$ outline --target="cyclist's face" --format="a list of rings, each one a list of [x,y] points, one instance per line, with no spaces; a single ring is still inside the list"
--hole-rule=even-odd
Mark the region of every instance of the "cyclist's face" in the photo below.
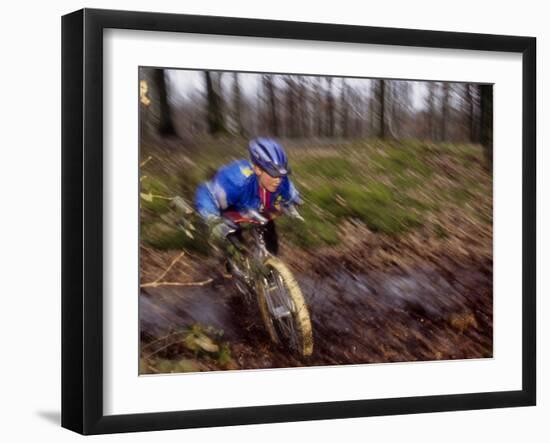
[[[260,185],[268,191],[271,192],[275,192],[278,188],[282,181],[282,177],[274,177],[270,176],[267,172],[260,168],[256,166],[254,168],[257,175],[259,179]]]

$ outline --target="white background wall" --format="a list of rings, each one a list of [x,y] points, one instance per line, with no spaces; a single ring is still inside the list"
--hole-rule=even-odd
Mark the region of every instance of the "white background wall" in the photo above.
[[[550,100],[541,80],[549,75],[550,33],[544,3],[527,0],[520,2],[485,2],[465,0],[455,2],[394,0],[389,2],[361,2],[345,0],[323,4],[315,1],[278,0],[274,2],[206,0],[187,2],[128,0],[74,2],[57,0],[52,2],[12,2],[3,4],[1,33],[0,110],[0,297],[2,301],[0,315],[0,435],[3,441],[71,441],[84,438],[59,427],[60,405],[60,51],[60,16],[84,6],[88,7],[218,15],[410,28],[536,36],[538,40],[538,65],[539,229],[539,249],[538,407],[340,420],[104,436],[93,440],[160,441],[252,441],[275,442],[306,438],[313,441],[349,440],[426,442],[503,441],[549,441],[550,386],[545,377],[550,367],[548,347],[550,328],[545,322],[549,303],[543,298],[549,289],[548,267],[549,235],[540,228],[549,222],[549,203],[547,198],[549,182],[543,175],[543,170],[550,171],[549,157],[542,152],[545,124],[550,115],[542,109]]]

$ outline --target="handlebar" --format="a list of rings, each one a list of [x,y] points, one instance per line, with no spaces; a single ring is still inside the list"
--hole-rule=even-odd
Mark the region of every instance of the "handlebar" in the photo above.
[[[263,225],[267,224],[269,221],[269,219],[261,215],[258,211],[254,210],[250,209],[252,210],[248,210],[245,214],[243,214],[244,217],[250,219],[254,222],[259,223],[257,224]]]

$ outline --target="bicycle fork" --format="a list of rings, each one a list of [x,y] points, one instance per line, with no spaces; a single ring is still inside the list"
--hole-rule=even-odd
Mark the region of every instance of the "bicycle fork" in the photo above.
[[[284,301],[279,299],[281,297],[276,297],[279,306],[275,306],[273,294],[275,293],[279,295],[280,288],[278,282],[274,282],[271,284],[268,279],[264,276],[264,293],[269,310],[273,317],[278,320],[284,317],[291,317],[291,311]]]

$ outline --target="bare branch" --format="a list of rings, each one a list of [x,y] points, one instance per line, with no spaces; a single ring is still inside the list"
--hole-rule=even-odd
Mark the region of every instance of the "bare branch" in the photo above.
[[[140,162],[140,168],[144,166],[153,158],[152,156],[148,156],[147,160],[146,158],[141,164]]]
[[[165,271],[154,281],[157,282],[158,282],[164,278],[170,270],[185,254],[185,252],[183,251],[174,259],[173,259],[169,266],[165,269]]]

